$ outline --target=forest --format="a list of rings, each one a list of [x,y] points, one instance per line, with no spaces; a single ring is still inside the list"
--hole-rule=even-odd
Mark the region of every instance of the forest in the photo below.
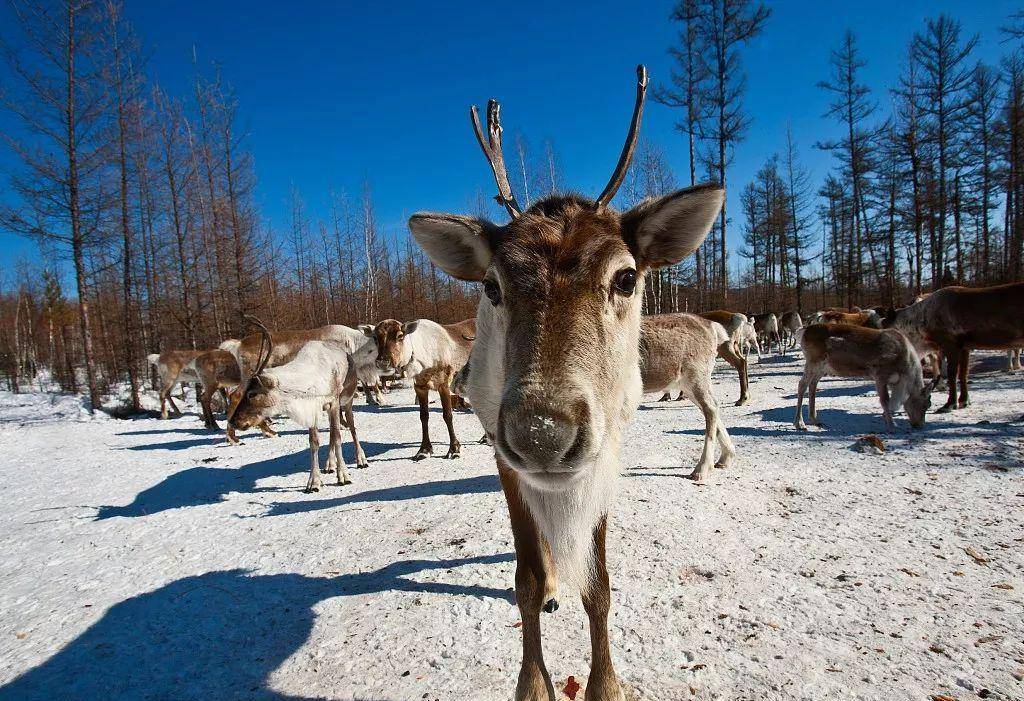
[[[303,193],[292,189],[290,228],[277,231],[258,209],[256,166],[247,139],[244,114],[259,105],[242,105],[216,63],[194,56],[190,92],[172,95],[146,75],[147,38],[137,35],[118,0],[11,0],[16,23],[0,30],[0,48],[6,77],[0,104],[20,125],[0,142],[14,163],[0,207],[0,234],[37,240],[42,258],[0,273],[0,371],[9,390],[43,387],[87,394],[93,408],[116,386],[124,388],[128,411],[140,408],[139,394],[151,378],[145,355],[171,348],[205,348],[248,332],[243,314],[256,314],[273,329],[426,317],[447,323],[473,315],[479,291],[439,273],[403,232],[380,227],[369,183],[358,192],[305,193],[330,200],[329,217],[308,216]],[[747,313],[796,309],[805,314],[826,305],[905,305],[921,293],[951,284],[984,285],[1021,279],[1024,228],[1024,12],[1007,18],[999,39],[1005,55],[995,66],[973,57],[978,40],[947,14],[929,18],[907,40],[904,56],[877,57],[903,66],[900,79],[883,94],[868,87],[861,76],[867,61],[851,31],[833,49],[818,86],[830,103],[825,115],[844,136],[830,142],[803,143],[790,130],[779,153],[768,154],[751,183],[730,181],[730,165],[753,124],[745,100],[744,48],[772,22],[770,6],[749,0],[681,0],[666,19],[677,31],[671,75],[654,81],[654,100],[672,110],[679,139],[672,143],[643,142],[616,203],[620,209],[680,187],[711,180],[726,185],[729,196],[724,214],[694,259],[647,277],[644,308],[652,313],[726,308]],[[557,145],[549,140],[534,149],[518,134],[509,141],[512,183],[526,205],[563,188]],[[801,158],[812,148],[831,153],[832,169],[820,182],[813,181]],[[495,218],[497,209],[479,189],[466,213]],[[670,163],[686,163],[686,173],[675,173]]]

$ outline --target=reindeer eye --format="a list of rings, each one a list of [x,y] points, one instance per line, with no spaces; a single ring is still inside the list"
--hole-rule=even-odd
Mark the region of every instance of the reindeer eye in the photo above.
[[[631,296],[635,290],[636,284],[636,270],[629,268],[618,271],[613,278],[613,286],[615,290],[626,296]]]
[[[485,294],[494,306],[499,306],[502,300],[500,287],[492,280],[488,279],[483,281],[483,289]]]

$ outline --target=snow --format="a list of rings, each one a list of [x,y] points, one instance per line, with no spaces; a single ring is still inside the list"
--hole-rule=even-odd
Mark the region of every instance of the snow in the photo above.
[[[305,431],[281,422],[282,436],[272,440],[248,433],[239,448],[204,430],[195,412],[173,420],[84,420],[77,398],[0,394],[0,699],[511,699],[522,648],[512,595],[515,553],[490,448],[475,442],[483,432],[471,413],[457,413],[456,429],[463,443],[463,459],[412,461],[420,436],[411,390],[390,393],[387,408],[357,407],[357,424],[371,468],[350,471],[354,484],[304,495],[308,460]],[[819,386],[819,415],[827,428],[801,433],[792,428],[798,360],[772,357],[751,365],[751,403],[736,408],[736,374],[722,364],[714,384],[738,452],[737,462],[700,488],[684,478],[700,454],[704,424],[692,404],[645,400],[624,440],[619,496],[607,539],[613,590],[612,651],[621,678],[634,699],[837,699],[1024,698],[1024,423],[1024,373],[1003,374],[1004,355],[988,354],[972,379],[972,406],[947,416],[930,415],[927,429],[912,433],[900,415],[897,434],[884,435],[881,413],[869,382],[826,379]],[[558,613],[542,616],[547,664],[559,690],[570,676],[585,682],[590,642],[580,602],[563,600]],[[886,452],[876,456],[851,449],[860,436],[879,434]],[[430,419],[437,455],[446,438],[436,402]]]

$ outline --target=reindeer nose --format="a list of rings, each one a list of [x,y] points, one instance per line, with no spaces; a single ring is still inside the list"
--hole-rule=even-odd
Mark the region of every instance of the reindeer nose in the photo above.
[[[528,471],[547,472],[571,471],[577,467],[581,457],[585,455],[589,444],[586,422],[590,416],[586,404],[581,400],[558,405],[517,394],[503,401],[499,418],[498,446],[502,453],[514,467]]]

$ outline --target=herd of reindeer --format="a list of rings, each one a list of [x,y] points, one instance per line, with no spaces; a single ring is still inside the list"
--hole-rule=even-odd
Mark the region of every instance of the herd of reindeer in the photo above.
[[[624,696],[611,662],[607,626],[611,594],[605,556],[605,534],[619,466],[620,436],[645,392],[688,397],[702,411],[705,421],[704,448],[691,478],[706,482],[713,466],[727,467],[736,454],[710,385],[717,357],[737,369],[740,405],[748,400],[748,352],[802,348],[805,367],[797,389],[795,428],[805,429],[802,405],[808,395],[808,423],[816,424],[815,389],[823,375],[874,379],[887,430],[894,429],[893,415],[902,406],[912,427],[921,427],[944,368],[949,395],[939,413],[967,406],[969,356],[973,349],[1004,349],[1010,353],[1010,369],[1019,369],[1024,336],[1024,282],[983,288],[945,287],[898,309],[824,309],[803,320],[797,311],[750,316],[726,310],[642,316],[642,293],[646,271],[678,263],[701,245],[721,211],[725,191],[716,184],[687,188],[619,212],[609,206],[628,169],[636,145],[648,80],[640,65],[632,121],[615,171],[598,198],[558,194],[521,209],[512,192],[503,159],[498,102],[489,101],[484,130],[475,107],[470,110],[472,127],[497,183],[497,200],[510,215],[507,225],[455,214],[417,213],[408,222],[413,237],[437,266],[459,280],[481,283],[482,293],[476,318],[444,326],[426,318],[402,323],[392,319],[353,328],[336,324],[308,330],[269,330],[254,318],[256,332],[206,351],[171,350],[148,358],[159,368],[162,417],[176,382],[198,382],[205,425],[217,429],[210,401],[219,390],[226,396],[228,440],[236,442],[235,432],[255,427],[272,436],[271,417],[285,415],[309,431],[311,467],[307,491],[321,489],[318,422],[326,409],[331,431],[326,472],[336,471],[338,484],[350,483],[340,448],[343,427],[351,432],[358,467],[368,463],[358,441],[352,405],[360,386],[378,402],[384,376],[411,378],[419,406],[422,441],[415,460],[432,455],[428,426],[430,390],[438,393],[449,438],[448,459],[460,456],[460,445],[453,426],[453,409],[464,404],[476,414],[494,451],[512,525],[517,556],[516,595],[522,619],[523,658],[515,693],[519,701],[556,698],[543,658],[539,614],[557,610],[559,591],[578,591],[590,621],[592,656],[586,700],[617,701]]]

